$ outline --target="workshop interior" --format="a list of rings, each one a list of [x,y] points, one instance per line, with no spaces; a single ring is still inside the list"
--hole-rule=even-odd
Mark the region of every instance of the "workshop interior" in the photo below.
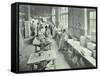
[[[58,6],[38,5],[30,5],[20,4],[19,7],[19,71],[33,71],[40,70],[38,71],[48,70],[67,69],[87,68],[97,67],[96,66],[96,42],[96,18],[96,10],[95,8],[77,7]]]

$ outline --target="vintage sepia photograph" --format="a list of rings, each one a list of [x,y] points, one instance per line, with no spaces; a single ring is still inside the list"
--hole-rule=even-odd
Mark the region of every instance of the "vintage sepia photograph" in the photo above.
[[[19,71],[21,72],[32,71],[30,72],[38,71],[57,70],[83,69],[96,68],[97,66],[97,49],[96,34],[97,28],[96,30],[97,24],[97,9],[94,7],[87,7],[75,6],[77,7],[71,6],[61,6],[45,5],[23,4],[19,4],[19,8],[18,12],[19,16],[19,25],[18,29],[19,37],[19,65]]]

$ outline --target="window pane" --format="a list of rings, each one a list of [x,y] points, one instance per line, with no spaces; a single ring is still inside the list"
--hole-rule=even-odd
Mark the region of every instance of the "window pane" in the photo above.
[[[67,14],[68,12],[68,7],[65,7],[65,10]]]
[[[95,20],[90,20],[90,35],[91,33],[91,32],[95,32],[96,30],[96,24]]]
[[[55,16],[52,16],[52,20],[55,25]]]
[[[90,12],[90,19],[93,19],[93,12]]]
[[[90,26],[89,24],[90,28],[89,34],[91,35],[92,32],[96,32],[96,12],[94,11],[90,11],[89,14],[89,22]]]
[[[65,7],[61,7],[61,14],[66,12],[65,9]]]
[[[65,27],[65,15],[63,15],[63,27]]]
[[[90,12],[90,19],[96,19],[96,12],[94,11],[92,12]]]
[[[55,8],[52,8],[52,15],[55,15]]]
[[[68,28],[68,15],[64,15],[66,16],[65,20],[65,24],[67,30]]]
[[[96,12],[94,12],[94,19],[96,19]]]

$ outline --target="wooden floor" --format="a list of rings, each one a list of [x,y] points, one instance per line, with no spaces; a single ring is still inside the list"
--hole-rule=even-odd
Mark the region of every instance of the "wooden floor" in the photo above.
[[[20,61],[20,69],[19,67],[20,71],[31,71],[32,70],[30,66],[27,65],[27,62],[29,57],[32,52],[34,52],[34,50],[35,50],[33,45],[31,44],[24,43],[24,48],[22,52],[21,50]],[[56,49],[55,50],[57,54],[57,57],[55,61],[56,69],[70,69],[71,68],[68,63],[65,59],[62,53],[60,52],[62,51],[58,51],[58,47],[55,40],[53,38],[52,41],[52,49]]]

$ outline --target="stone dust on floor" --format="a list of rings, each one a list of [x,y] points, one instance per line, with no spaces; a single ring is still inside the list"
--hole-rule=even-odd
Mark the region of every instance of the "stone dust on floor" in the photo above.
[[[57,56],[56,60],[55,61],[56,65],[56,69],[70,69],[71,68],[68,63],[65,59],[63,53],[62,55],[61,51],[58,51],[58,47],[55,40],[52,41],[53,45],[52,48],[56,50]]]

